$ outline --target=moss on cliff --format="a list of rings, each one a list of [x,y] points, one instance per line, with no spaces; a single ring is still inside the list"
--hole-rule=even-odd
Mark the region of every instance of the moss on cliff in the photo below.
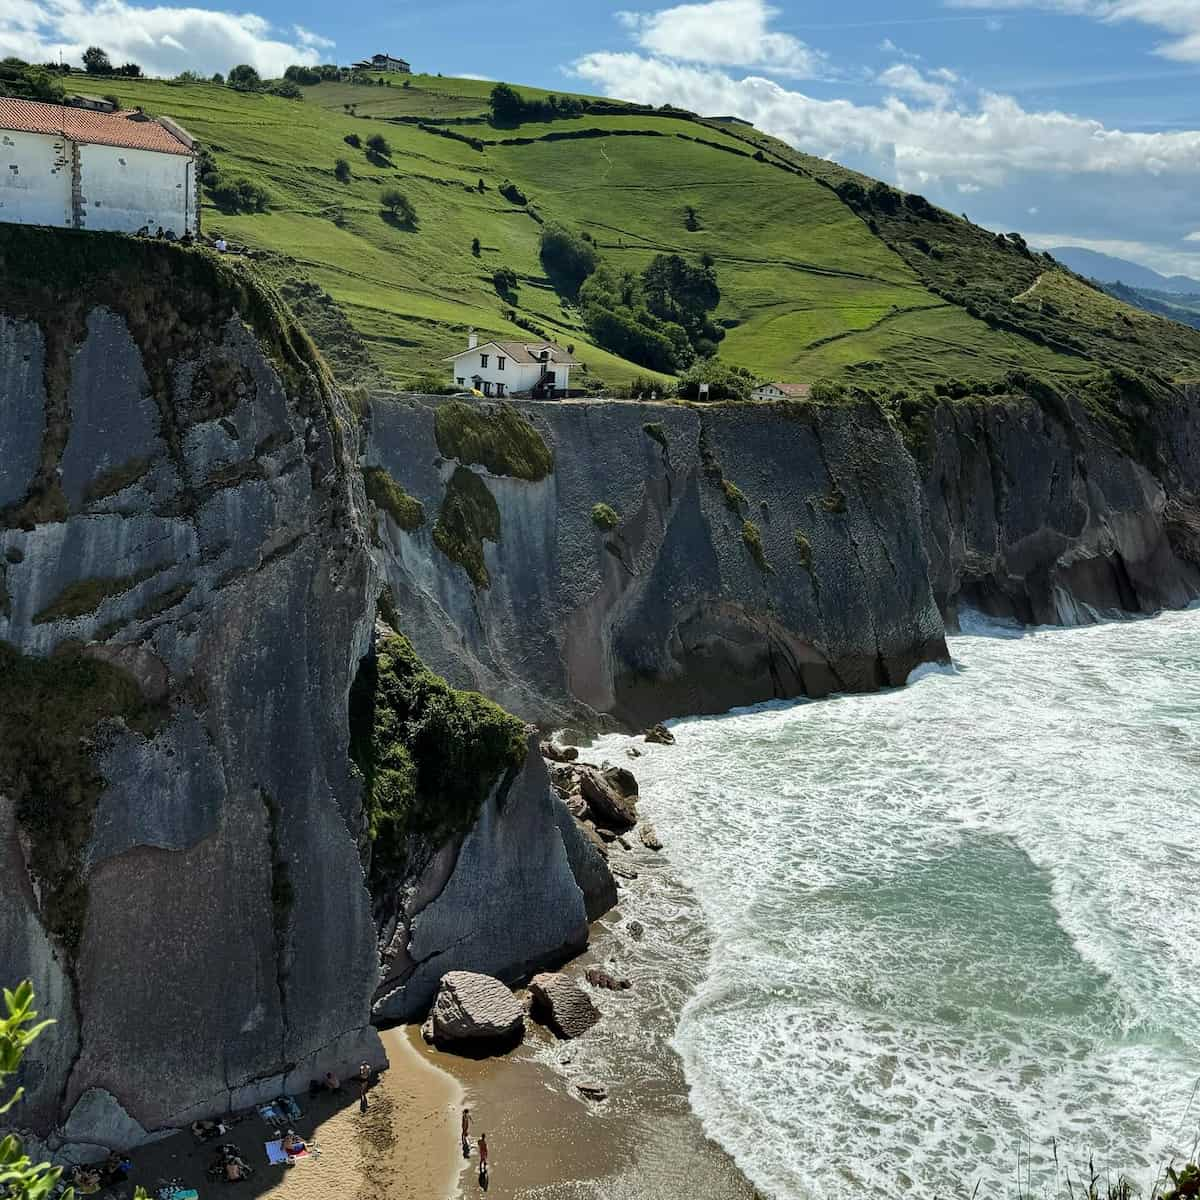
[[[756,564],[762,572],[770,574],[773,570],[766,556],[760,528],[756,523],[748,520],[743,522],[742,531],[743,539]]]
[[[35,625],[87,615],[95,611],[103,601],[113,596],[124,594],[161,571],[165,568],[161,566],[144,569],[132,575],[120,577],[93,577],[72,582],[47,606],[38,612],[31,620]]]
[[[810,540],[801,529],[795,529],[794,534],[794,542],[801,567],[806,570],[811,570],[812,564],[812,549]]]
[[[94,754],[102,723],[118,717],[142,733],[150,733],[160,714],[144,700],[136,681],[118,668],[83,653],[77,645],[68,645],[48,658],[27,657],[0,642],[0,790],[13,800],[18,823],[28,839],[30,868],[40,887],[42,923],[70,954],[78,948],[86,913],[87,889],[82,857],[91,834],[95,805],[104,783],[95,765]]]
[[[367,467],[362,471],[367,497],[389,514],[402,530],[412,532],[424,524],[426,518],[422,503],[406,493],[387,471],[379,467]]]
[[[364,778],[364,804],[372,846],[372,873],[401,873],[418,838],[432,849],[473,826],[488,792],[498,779],[521,766],[528,751],[523,723],[477,693],[455,690],[426,668],[405,636],[392,634],[378,638],[375,656],[364,659],[350,694],[351,757]]]
[[[450,401],[438,407],[435,417],[436,440],[441,453],[462,463],[480,465],[495,475],[509,476],[533,482],[542,480],[553,471],[553,455],[536,429],[511,405],[501,404],[489,410],[458,401]]]
[[[484,559],[483,540],[499,543],[501,534],[501,521],[499,509],[493,496],[482,479],[466,468],[458,467],[449,481],[438,518],[433,531],[434,542],[447,557],[465,568],[477,588],[488,588],[491,581]]]
[[[593,523],[601,530],[611,530],[619,524],[620,518],[616,511],[606,503],[597,503],[592,507],[591,514]]]

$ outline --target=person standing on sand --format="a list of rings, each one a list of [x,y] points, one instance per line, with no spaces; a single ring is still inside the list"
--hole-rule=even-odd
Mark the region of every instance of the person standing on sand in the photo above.
[[[486,1134],[481,1133],[478,1144],[479,1157],[480,1161],[480,1172],[481,1176],[486,1176],[488,1172],[488,1148],[486,1140]]]
[[[462,1149],[464,1158],[470,1158],[470,1153],[469,1133],[470,1123],[470,1112],[469,1108],[464,1108],[462,1114]]]

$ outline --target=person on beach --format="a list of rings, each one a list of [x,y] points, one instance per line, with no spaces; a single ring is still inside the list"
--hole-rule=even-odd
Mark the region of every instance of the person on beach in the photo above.
[[[368,1093],[371,1083],[371,1070],[370,1065],[366,1062],[361,1062],[358,1073],[360,1089],[360,1111],[365,1112],[368,1107]]]
[[[469,1108],[464,1108],[462,1114],[462,1149],[464,1158],[470,1158],[470,1153],[469,1133],[470,1123],[470,1112]]]
[[[481,1177],[486,1177],[488,1173],[488,1148],[486,1140],[486,1134],[481,1133],[478,1144]]]
[[[336,1075],[332,1072],[327,1072],[324,1077],[324,1083],[327,1090],[334,1093],[342,1091],[340,1081]]]

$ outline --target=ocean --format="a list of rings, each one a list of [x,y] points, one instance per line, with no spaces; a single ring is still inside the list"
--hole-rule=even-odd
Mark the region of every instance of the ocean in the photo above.
[[[1200,929],[1198,823],[1200,812],[1200,611],[1075,629],[1018,631],[978,620],[950,641],[953,667],[919,669],[906,687],[879,694],[763,706],[673,723],[674,748],[606,737],[584,757],[629,763],[641,781],[641,815],[654,823],[664,844],[664,871],[637,896],[639,920],[668,936],[627,943],[631,956],[681,957],[684,982],[658,1006],[673,1009],[671,1040],[703,1127],[762,1192],[779,1200],[910,1193],[923,1196],[1056,1195],[1089,1170],[1128,1173],[1148,1189],[1166,1160],[1192,1151],[1200,1122]]]

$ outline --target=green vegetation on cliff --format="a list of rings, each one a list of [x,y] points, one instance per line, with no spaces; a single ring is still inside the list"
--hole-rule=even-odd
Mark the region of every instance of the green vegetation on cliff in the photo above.
[[[366,467],[362,471],[367,497],[379,507],[388,513],[402,530],[412,532],[423,525],[425,521],[424,507],[419,500],[407,494],[385,469],[378,467]]]
[[[1102,366],[1152,367],[1162,375],[1200,376],[1200,335],[1154,318],[1097,332],[1087,312],[1042,296],[1021,298],[1055,265],[1022,245],[835,165],[807,156],[746,126],[707,123],[685,113],[601,101],[551,106],[547,94],[522,87],[522,105],[496,124],[487,104],[491,84],[417,75],[404,87],[366,87],[330,82],[304,87],[304,102],[206,84],[117,79],[110,85],[124,103],[175,116],[210,147],[220,172],[246,177],[276,198],[269,213],[206,211],[206,229],[268,254],[258,268],[291,286],[315,286],[344,309],[350,329],[325,320],[318,335],[336,344],[358,337],[382,372],[412,382],[462,346],[472,324],[488,337],[550,337],[575,347],[590,371],[572,379],[625,385],[639,373],[632,363],[598,347],[579,304],[553,287],[541,254],[543,228],[555,226],[588,235],[590,251],[615,277],[640,276],[660,254],[717,272],[721,298],[712,316],[722,359],[763,376],[806,382],[824,377],[919,389],[950,377],[993,380],[1015,370],[1066,380]],[[399,185],[418,211],[438,213],[412,229],[378,219],[382,193]],[[492,281],[501,267],[515,272],[519,287],[501,298]],[[368,153],[367,140],[384,133],[389,154]],[[340,157],[350,164],[349,179],[335,167]]]
[[[511,405],[503,403],[488,409],[459,401],[448,401],[437,408],[435,416],[435,436],[441,453],[464,464],[481,465],[493,475],[508,476],[534,482],[544,479],[553,469],[553,455],[543,438],[529,421]]]
[[[447,486],[438,519],[433,531],[434,544],[449,558],[464,567],[476,587],[482,589],[490,586],[491,579],[484,560],[484,540],[499,543],[501,535],[501,519],[498,506],[486,484],[478,475],[464,467],[457,467]]]
[[[471,828],[490,789],[506,775],[522,766],[528,749],[524,724],[478,693],[455,690],[425,667],[405,636],[392,634],[379,637],[374,657],[364,658],[350,695],[351,757],[364,778],[364,803],[373,850],[373,871],[401,871],[417,838],[433,848]]]
[[[115,666],[82,652],[76,644],[66,644],[48,658],[26,657],[0,641],[0,790],[14,802],[17,820],[30,843],[30,868],[41,889],[41,916],[46,928],[70,954],[78,947],[86,912],[87,888],[82,857],[91,833],[95,805],[104,785],[95,758],[105,722],[119,719],[137,732],[150,733],[162,714],[145,700],[135,680]]]

